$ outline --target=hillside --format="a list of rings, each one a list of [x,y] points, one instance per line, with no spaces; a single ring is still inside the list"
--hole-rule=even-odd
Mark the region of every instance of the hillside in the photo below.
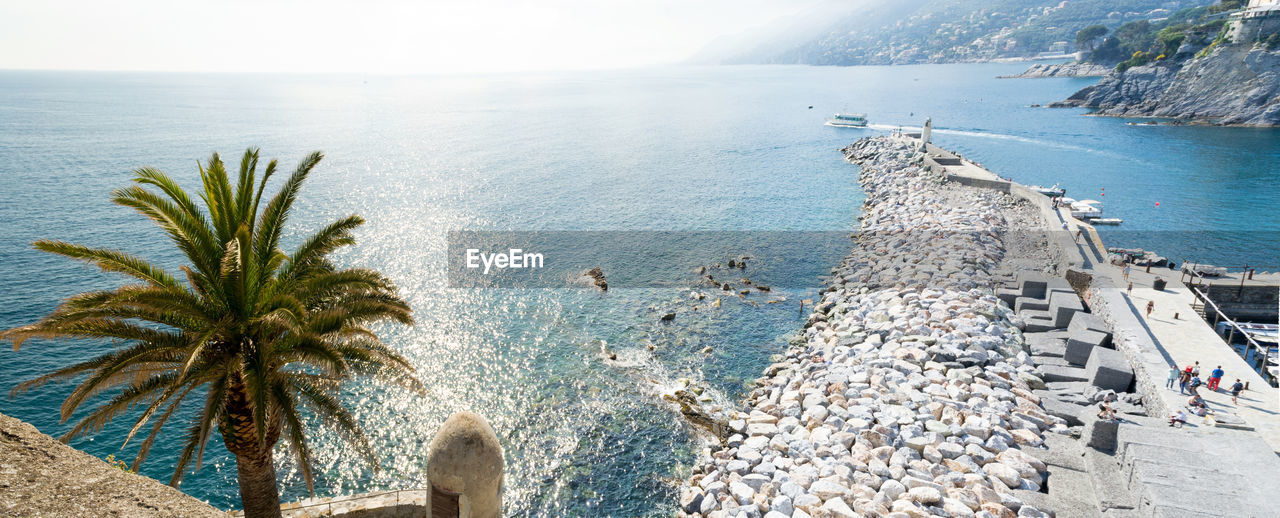
[[[715,42],[716,52],[702,52],[693,60],[706,63],[735,64],[760,63],[830,65],[872,65],[978,61],[997,59],[1034,57],[1040,54],[1074,52],[1077,31],[1091,25],[1102,25],[1111,31],[1128,22],[1164,18],[1181,9],[1212,4],[1212,0],[903,0],[861,4],[854,12],[830,16],[827,20],[809,20],[809,35],[772,28],[759,31],[756,38],[739,36],[736,40],[752,42],[738,46],[736,52],[725,49],[725,41]],[[802,26],[793,20],[791,26]]]

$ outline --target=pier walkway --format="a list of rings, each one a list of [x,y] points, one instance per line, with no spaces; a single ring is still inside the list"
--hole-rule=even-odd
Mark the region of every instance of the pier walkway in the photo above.
[[[1165,358],[1166,365],[1170,361],[1182,368],[1200,361],[1202,379],[1207,383],[1209,372],[1221,365],[1226,373],[1219,391],[1213,392],[1202,386],[1199,392],[1214,412],[1237,415],[1256,431],[1276,452],[1280,452],[1280,391],[1272,387],[1191,308],[1196,299],[1189,288],[1177,281],[1178,272],[1164,268],[1153,268],[1150,274],[1143,268],[1133,267],[1129,276],[1134,286],[1132,292],[1124,294],[1130,308],[1149,333]],[[1128,287],[1121,268],[1100,261],[1094,269],[1095,273],[1107,275],[1120,290]],[[1188,397],[1175,390],[1160,391],[1169,409],[1183,408]],[[1238,405],[1232,405],[1229,388],[1238,377],[1249,388],[1241,394]],[[1169,281],[1164,290],[1158,291],[1151,287],[1157,275]],[[1153,313],[1147,318],[1145,309],[1149,301],[1154,303]],[[1149,373],[1153,378],[1164,380],[1166,372]]]
[[[1129,311],[1155,347],[1144,351],[1135,368],[1136,374],[1163,386],[1170,364],[1184,368],[1199,360],[1201,367],[1201,378],[1206,384],[1210,372],[1219,365],[1226,373],[1217,392],[1202,387],[1199,392],[1214,413],[1235,415],[1257,433],[1276,453],[1280,455],[1280,391],[1272,387],[1203,320],[1192,306],[1197,301],[1190,289],[1178,281],[1178,271],[1154,267],[1149,274],[1144,268],[1131,267],[1132,292],[1128,292],[1122,268],[1108,263],[1105,246],[1093,226],[1071,217],[1069,209],[1049,206],[1047,197],[1030,195],[1026,187],[996,175],[980,165],[931,144],[927,144],[926,166],[947,176],[948,180],[963,184],[989,188],[1017,195],[1038,205],[1047,224],[1061,225],[1065,232],[1052,232],[1054,240],[1065,254],[1064,265],[1079,268],[1109,279],[1120,293],[1107,294],[1109,299],[1124,302],[1112,305]],[[1156,394],[1163,399],[1163,407],[1172,410],[1183,408],[1189,396],[1180,394],[1178,390],[1155,390]],[[1237,405],[1232,405],[1229,388],[1238,377],[1249,388],[1240,395]],[[1152,283],[1158,275],[1168,281],[1164,290],[1156,291]],[[896,138],[919,146],[919,140],[912,135],[903,135]],[[1148,302],[1155,302],[1150,318],[1144,313]],[[1199,426],[1213,426],[1196,417]]]
[[[1197,299],[1176,270],[1131,268],[1132,292],[1121,267],[1109,264],[1105,245],[1092,225],[1071,217],[1068,209],[1055,207],[1048,198],[1023,185],[999,177],[977,164],[930,144],[923,165],[953,182],[1005,192],[1030,202],[1040,210],[1051,246],[1059,251],[1058,268],[1095,313],[1106,321],[1134,373],[1136,392],[1143,394],[1143,415],[1125,414],[1116,425],[1111,447],[1104,438],[1097,446],[1068,437],[1046,437],[1047,450],[1034,450],[1049,467],[1048,494],[1018,491],[1019,497],[1034,501],[1040,497],[1062,517],[1271,516],[1280,504],[1280,496],[1265,487],[1280,476],[1280,392],[1270,386],[1192,308]],[[1182,368],[1199,360],[1202,380],[1219,364],[1227,372],[1217,393],[1202,386],[1199,392],[1217,417],[1212,420],[1192,415],[1185,427],[1176,429],[1165,426],[1168,413],[1184,407],[1189,396],[1164,388],[1171,365]],[[1228,388],[1238,378],[1249,386],[1233,406]],[[1163,291],[1152,288],[1157,275],[1168,281]],[[1148,302],[1155,303],[1150,318],[1144,313]],[[1094,416],[1089,408],[1080,417],[1087,421]],[[920,141],[912,135],[902,135],[918,146]]]

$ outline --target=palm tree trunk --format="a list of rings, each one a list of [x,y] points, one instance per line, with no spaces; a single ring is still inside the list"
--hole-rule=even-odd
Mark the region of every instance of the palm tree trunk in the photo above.
[[[246,518],[279,518],[281,514],[279,495],[276,483],[276,475],[269,450],[262,455],[256,456],[236,456],[238,480],[243,510]]]
[[[242,505],[246,518],[277,518],[281,516],[279,495],[272,455],[272,447],[278,438],[278,429],[269,429],[265,434],[265,443],[258,440],[257,426],[253,418],[253,402],[249,397],[244,382],[238,377],[234,377],[228,387],[225,405],[226,416],[221,428],[224,444],[236,458],[238,479]]]

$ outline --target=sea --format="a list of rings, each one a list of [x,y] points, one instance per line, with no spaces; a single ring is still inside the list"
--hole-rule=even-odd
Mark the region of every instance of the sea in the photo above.
[[[284,242],[289,248],[328,222],[355,212],[368,221],[356,234],[358,245],[335,255],[337,265],[375,267],[392,278],[415,311],[414,327],[381,325],[374,330],[409,359],[431,391],[420,396],[366,380],[350,384],[342,395],[382,458],[376,471],[318,420],[309,418],[319,497],[424,487],[428,443],[451,413],[470,410],[487,418],[505,449],[505,514],[512,516],[666,516],[674,511],[679,483],[705,448],[705,438],[661,395],[693,382],[713,403],[732,408],[803,324],[803,302],[816,298],[824,277],[853,244],[845,238],[818,245],[814,236],[838,236],[854,231],[863,199],[854,167],[837,150],[859,138],[932,122],[934,141],[1021,183],[1062,186],[1072,198],[1101,200],[1106,214],[1125,223],[1102,234],[1108,245],[1146,248],[1174,260],[1280,270],[1280,130],[1137,124],[1140,120],[1086,116],[1086,110],[1031,107],[1063,99],[1094,79],[996,79],[1024,69],[1025,63],[844,68],[788,66],[665,67],[630,70],[454,76],[336,76],[0,71],[0,328],[32,323],[74,293],[120,285],[124,279],[30,247],[37,239],[56,239],[132,252],[173,269],[184,264],[175,247],[145,218],[110,202],[110,190],[128,185],[134,168],[156,166],[193,190],[199,183],[197,164],[217,151],[233,166],[250,146],[288,171],[311,150],[327,155],[301,193]],[[580,283],[485,287],[456,282],[448,267],[451,234],[498,231],[557,234],[580,244],[636,241],[660,254],[678,241],[681,249],[715,249],[705,259],[601,291]],[[0,349],[0,389],[113,348],[111,342],[31,340],[19,350]],[[239,508],[234,461],[215,437],[201,466],[186,473],[180,490],[222,509]],[[0,399],[0,410],[57,437],[85,410],[63,423],[58,407],[72,385],[55,384]],[[721,293],[700,280],[695,268],[741,256],[752,256],[747,268],[720,279],[761,276],[774,286],[771,292]],[[138,441],[121,446],[135,411],[70,444],[97,457],[132,460]],[[194,409],[184,409],[161,436],[140,472],[167,482]],[[284,501],[309,496],[290,456],[276,455]],[[873,125],[865,129],[834,128],[822,123],[838,111],[866,112]],[[606,258],[605,275],[625,278],[645,257]],[[789,250],[751,248],[750,240],[762,236],[809,245]]]

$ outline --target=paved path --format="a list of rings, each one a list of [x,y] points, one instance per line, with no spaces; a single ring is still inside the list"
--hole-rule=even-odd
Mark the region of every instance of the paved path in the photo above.
[[[1132,267],[1130,277],[1134,288],[1125,295],[1140,321],[1144,323],[1163,354],[1182,368],[1200,361],[1201,378],[1207,384],[1209,373],[1219,365],[1226,371],[1219,391],[1215,392],[1202,387],[1199,392],[1213,411],[1236,414],[1247,422],[1276,452],[1280,452],[1280,391],[1272,387],[1237,354],[1192,308],[1195,298],[1190,289],[1178,281],[1179,272],[1165,268],[1153,268],[1149,274],[1144,268]],[[1096,264],[1095,273],[1110,276],[1116,286],[1127,287],[1122,268],[1107,264]],[[1161,392],[1170,408],[1182,408],[1189,397],[1175,389]],[[1232,405],[1229,388],[1238,378],[1250,388],[1240,395],[1238,404]],[[1169,282],[1163,291],[1155,291],[1151,285],[1158,274]],[[1154,309],[1149,317],[1144,310],[1149,302],[1154,302]],[[1152,374],[1162,381],[1168,376],[1166,371]]]
[[[1093,270],[1094,275],[1106,275],[1123,290],[1131,280],[1134,288],[1124,295],[1130,310],[1145,327],[1159,351],[1161,358],[1147,358],[1147,364],[1172,363],[1183,368],[1199,360],[1201,367],[1201,378],[1207,383],[1208,374],[1217,366],[1222,366],[1225,372],[1220,391],[1214,392],[1202,387],[1199,392],[1214,412],[1235,414],[1247,422],[1276,453],[1280,453],[1280,391],[1272,387],[1239,356],[1190,306],[1196,299],[1189,289],[1179,281],[1179,272],[1165,268],[1152,269],[1151,274],[1138,267],[1131,268],[1131,279],[1124,280],[1122,268],[1107,263],[1105,246],[1089,225],[1082,224],[1070,215],[1069,209],[1058,208],[1057,220],[1066,223],[1065,230],[1075,237],[1075,244],[1084,268]],[[962,166],[946,167],[947,173],[987,180],[1000,178],[981,167],[966,160]],[[1183,408],[1189,396],[1181,394],[1175,389],[1159,392],[1170,409]],[[1238,404],[1232,404],[1228,389],[1238,378],[1250,388],[1240,395]],[[1151,287],[1156,275],[1162,275],[1168,282],[1165,290],[1157,291]],[[1148,374],[1161,383],[1168,376],[1168,369]],[[1149,317],[1144,313],[1148,302],[1155,302],[1154,309]],[[1052,226],[1052,214],[1045,214]],[[898,136],[914,143],[919,140]]]

